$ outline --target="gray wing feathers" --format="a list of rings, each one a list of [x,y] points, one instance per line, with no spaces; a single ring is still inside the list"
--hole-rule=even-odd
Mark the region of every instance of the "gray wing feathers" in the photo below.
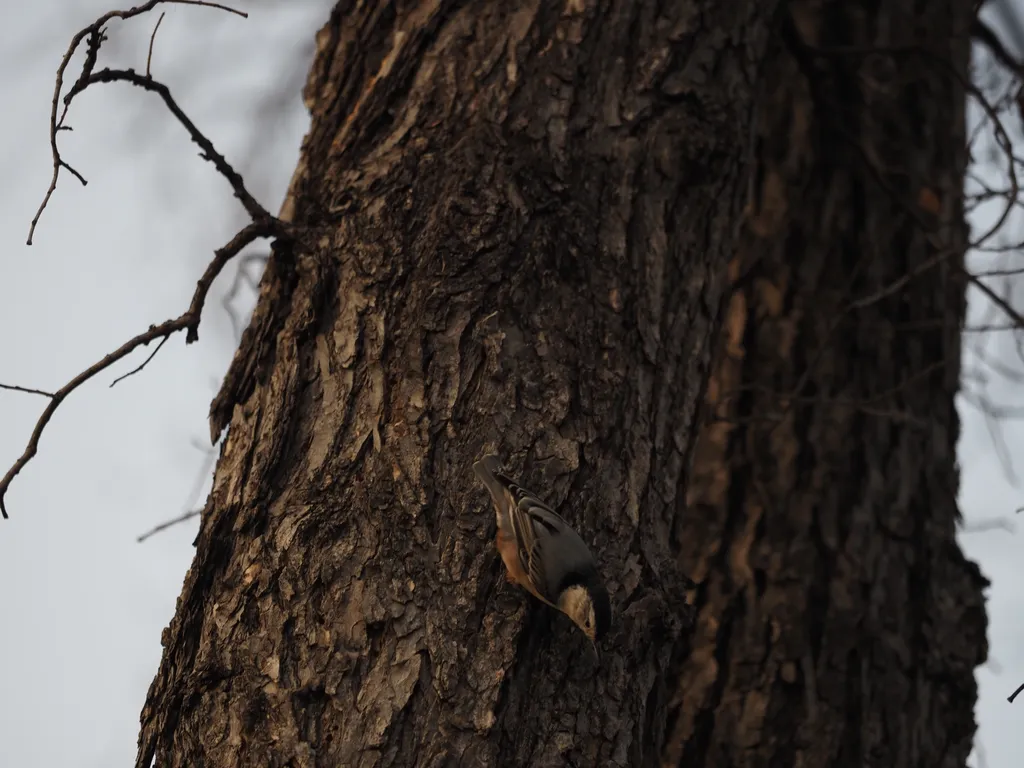
[[[593,558],[585,543],[560,515],[535,495],[504,474],[496,457],[490,454],[474,464],[474,469],[487,487],[496,505],[502,509],[497,523],[502,527],[510,527],[516,539],[519,557],[537,590],[553,603],[557,600],[557,591],[563,576],[571,570],[593,567]]]
[[[505,485],[500,479],[500,466],[495,456],[486,456],[474,464],[474,471],[487,488],[495,504],[498,527],[507,530],[511,527],[510,515],[512,500]]]
[[[544,527],[537,522],[538,518],[534,514],[538,500],[528,494],[520,497],[516,506],[512,508],[510,516],[517,543],[520,560],[524,564],[534,586],[543,596],[550,599],[550,590],[548,586],[544,557],[544,542],[549,538]]]

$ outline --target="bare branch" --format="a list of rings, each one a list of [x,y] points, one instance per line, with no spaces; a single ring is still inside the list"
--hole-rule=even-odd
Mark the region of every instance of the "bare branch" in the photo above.
[[[1000,64],[1018,78],[1024,81],[1024,62],[1017,61],[1013,55],[1008,51],[993,30],[984,23],[980,18],[976,17],[972,27],[972,37],[986,46]]]
[[[192,445],[205,454],[205,459],[197,476],[185,506],[186,512],[157,526],[136,539],[140,543],[158,533],[187,520],[203,511],[197,507],[200,494],[215,462],[222,436],[212,447],[193,437]],[[252,264],[266,265],[270,255],[266,253],[251,253],[236,259],[236,270],[231,286],[222,299],[222,305],[231,322],[235,340],[241,342],[241,330],[236,313],[232,305],[243,282],[247,284],[254,291],[258,291],[257,279],[250,275],[248,269]],[[217,388],[216,380],[212,385]]]
[[[232,328],[233,335],[240,343],[241,337],[241,324],[233,305],[234,301],[243,282],[247,284],[251,290],[258,293],[258,281],[249,272],[249,267],[254,264],[266,265],[270,254],[249,254],[239,260],[234,278],[230,287],[222,299],[222,305],[229,318]]]
[[[939,251],[929,258],[888,285],[866,296],[851,303],[844,311],[849,311],[864,308],[881,300],[897,292],[906,286],[910,281],[949,258],[955,252],[951,249],[945,249]]]
[[[1024,691],[1024,684],[1021,684],[1008,698],[1008,702],[1012,704],[1017,696]]]
[[[267,212],[246,189],[242,178],[176,103],[167,87],[148,76],[153,43],[160,20],[151,35],[146,77],[131,69],[94,71],[100,47],[105,39],[104,25],[113,18],[127,19],[147,12],[162,2],[211,7],[229,11],[245,17],[246,13],[204,0],[151,0],[127,11],[113,11],[103,16],[74,37],[58,70],[51,112],[50,131],[54,170],[50,186],[30,227],[29,244],[39,219],[55,188],[60,169],[65,167],[84,184],[86,180],[60,157],[56,142],[57,132],[66,129],[64,121],[73,98],[94,84],[123,81],[158,94],[169,110],[201,149],[201,157],[211,162],[222,176],[226,178],[252,220],[223,247],[217,250],[199,281],[188,309],[180,316],[150,327],[78,375],[53,394],[9,385],[5,388],[48,396],[51,400],[38,419],[25,450],[0,481],[0,516],[8,518],[4,499],[12,481],[36,454],[42,433],[60,404],[77,388],[139,347],[161,338],[156,348],[139,367],[113,381],[111,386],[143,369],[152,359],[171,335],[181,330],[186,330],[186,344],[198,340],[198,328],[206,298],[213,282],[227,263],[257,238],[291,239],[296,229]],[[72,56],[84,39],[88,39],[86,59],[80,75],[63,98],[64,109],[58,120],[57,112],[65,71]]]
[[[977,287],[1012,320],[1014,324],[1018,327],[1024,328],[1024,317],[1005,300],[1001,297],[979,277],[965,272],[970,282]]]
[[[966,326],[961,329],[963,333],[986,333],[1012,331],[1021,331],[1021,327],[1013,323],[1005,323],[1003,324],[988,324],[972,326]]]
[[[171,95],[167,86],[132,70],[119,70],[105,69],[89,76],[82,84],[77,83],[68,94],[66,101],[92,84],[115,82],[127,82],[159,95],[169,110],[188,132],[193,142],[201,148],[200,156],[213,164],[221,175],[227,179],[235,195],[239,199],[246,211],[254,221],[268,219],[272,216],[258,203],[245,187],[243,179],[215,148],[212,143],[183,112]]]
[[[165,12],[162,12],[154,28],[150,38],[147,56],[146,71],[146,77],[151,78],[151,63],[154,43],[157,32],[166,14]]]
[[[1008,482],[1014,486],[1018,486],[1018,480],[1013,468],[1012,457],[1004,438],[999,417],[987,399],[983,396],[976,393],[970,393],[964,392],[964,398],[978,409],[982,415],[998,460]]]
[[[64,98],[64,110],[58,120],[58,108],[64,83],[64,75],[71,60],[83,40],[88,40],[86,58],[81,73],[71,91],[80,92],[91,75],[96,63],[100,46],[105,39],[104,28],[107,23],[115,19],[126,20],[146,13],[161,3],[167,3],[208,7],[229,12],[247,18],[249,14],[227,6],[205,0],[150,0],[131,9],[110,11],[77,33],[73,38],[58,68],[51,106],[50,125],[50,140],[53,168],[51,182],[31,223],[27,243],[31,246],[37,224],[55,190],[61,168],[68,169],[83,185],[87,183],[83,176],[62,159],[57,144],[57,134],[67,127],[63,125],[70,102],[70,94]]]
[[[110,388],[112,388],[121,381],[141,371],[155,356],[170,337],[169,335],[164,337],[153,351],[139,366],[125,374],[114,379],[110,385]]]
[[[250,223],[233,237],[225,246],[218,250],[199,281],[188,309],[178,317],[153,326],[129,340],[121,346],[79,374],[52,395],[49,403],[39,418],[25,450],[0,481],[0,514],[4,519],[8,518],[4,499],[11,483],[24,467],[37,453],[39,441],[43,431],[59,406],[71,393],[94,376],[123,358],[139,347],[182,330],[186,330],[186,344],[198,340],[198,327],[206,297],[214,280],[226,264],[246,246],[258,238],[277,235],[279,229],[276,218]]]
[[[201,509],[193,509],[177,517],[162,523],[137,537],[137,542],[141,543],[152,536],[175,525],[186,521],[201,514]]]
[[[140,543],[150,537],[175,525],[188,520],[197,515],[201,514],[202,510],[198,505],[200,496],[204,485],[212,470],[217,456],[220,441],[212,446],[200,444],[197,440],[192,444],[204,453],[205,459],[196,478],[185,507],[186,511],[182,514],[156,526],[136,539]]]
[[[0,383],[0,389],[2,389],[30,394],[34,394],[46,397],[51,399],[55,397],[54,393],[32,388],[24,387],[16,385],[11,385]]]
[[[992,277],[1014,277],[1024,275],[1024,267],[1011,269],[996,269],[973,273],[975,278]]]

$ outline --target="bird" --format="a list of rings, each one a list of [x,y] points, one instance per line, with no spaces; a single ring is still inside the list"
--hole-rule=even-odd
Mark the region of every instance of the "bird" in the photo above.
[[[584,632],[596,651],[598,642],[607,631],[611,622],[610,598],[591,551],[573,528],[547,504],[503,471],[496,455],[486,455],[473,464],[474,471],[490,493],[495,509],[497,524],[496,546],[506,567],[508,581],[517,584],[546,604],[564,613]]]

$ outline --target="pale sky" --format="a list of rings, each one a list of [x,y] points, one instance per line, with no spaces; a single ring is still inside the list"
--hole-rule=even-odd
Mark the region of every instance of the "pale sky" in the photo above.
[[[160,659],[160,633],[170,620],[193,550],[197,519],[138,544],[135,536],[182,511],[206,455],[208,406],[235,347],[228,318],[217,300],[230,283],[231,269],[219,280],[202,320],[199,343],[185,348],[183,335],[172,338],[146,370],[110,389],[109,383],[141,362],[153,347],[141,350],[72,395],[60,408],[43,435],[39,454],[16,479],[6,500],[11,519],[0,524],[0,766],[106,768],[134,763],[141,708]],[[73,3],[7,3],[0,35],[3,152],[0,161],[0,382],[52,390],[141,330],[182,312],[212,251],[226,242],[245,219],[228,188],[154,96],[122,84],[100,85],[75,101],[69,120],[75,131],[59,137],[64,157],[90,181],[85,189],[66,173],[41,221],[32,248],[25,245],[28,226],[50,179],[51,167],[47,129],[54,73],[73,33],[112,7],[109,0],[77,0]],[[307,0],[282,11],[276,3],[251,3],[248,21],[205,8],[168,5],[153,56],[153,74],[167,82],[185,110],[245,176],[250,190],[270,211],[278,211],[308,121],[296,81],[286,73],[305,70],[314,32],[324,20],[331,0]],[[1024,678],[1024,611],[1020,610],[1024,563],[1017,534],[994,530],[964,536],[967,551],[993,582],[988,594],[991,656],[1000,666],[981,669],[980,736],[988,768],[1016,768],[1024,751],[1024,699],[1011,706],[1005,698]],[[967,522],[1012,516],[1024,497],[999,466],[984,422],[972,408],[962,405],[962,506]],[[45,401],[36,396],[0,391],[0,475],[20,455]],[[149,35],[157,15],[111,27],[112,44],[101,63],[144,70]],[[1003,432],[1011,454],[1024,455],[1024,430],[1009,422]],[[989,395],[1014,405],[1015,384],[994,379]],[[288,84],[286,101],[267,104],[267,95]],[[991,344],[1012,363],[1008,337]],[[238,304],[247,313],[251,294]],[[271,140],[252,144],[273,129]]]

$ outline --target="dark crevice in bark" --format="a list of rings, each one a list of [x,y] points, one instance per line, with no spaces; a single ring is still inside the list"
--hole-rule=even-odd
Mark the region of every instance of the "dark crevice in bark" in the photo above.
[[[848,720],[838,754],[838,762],[843,765],[863,765],[866,757],[863,752],[862,733],[863,725],[862,721],[863,695],[861,679],[864,674],[862,655],[855,649],[851,649],[847,655],[846,674],[846,684],[844,702]]]
[[[727,678],[726,674],[719,674],[708,693],[705,705],[695,721],[692,735],[685,743],[680,764],[700,768],[710,767],[717,764],[708,758],[713,752],[713,733],[715,726],[716,710],[720,703],[722,695],[726,688]],[[728,669],[732,624],[737,607],[733,604],[723,615],[716,635],[713,655],[719,671]]]

